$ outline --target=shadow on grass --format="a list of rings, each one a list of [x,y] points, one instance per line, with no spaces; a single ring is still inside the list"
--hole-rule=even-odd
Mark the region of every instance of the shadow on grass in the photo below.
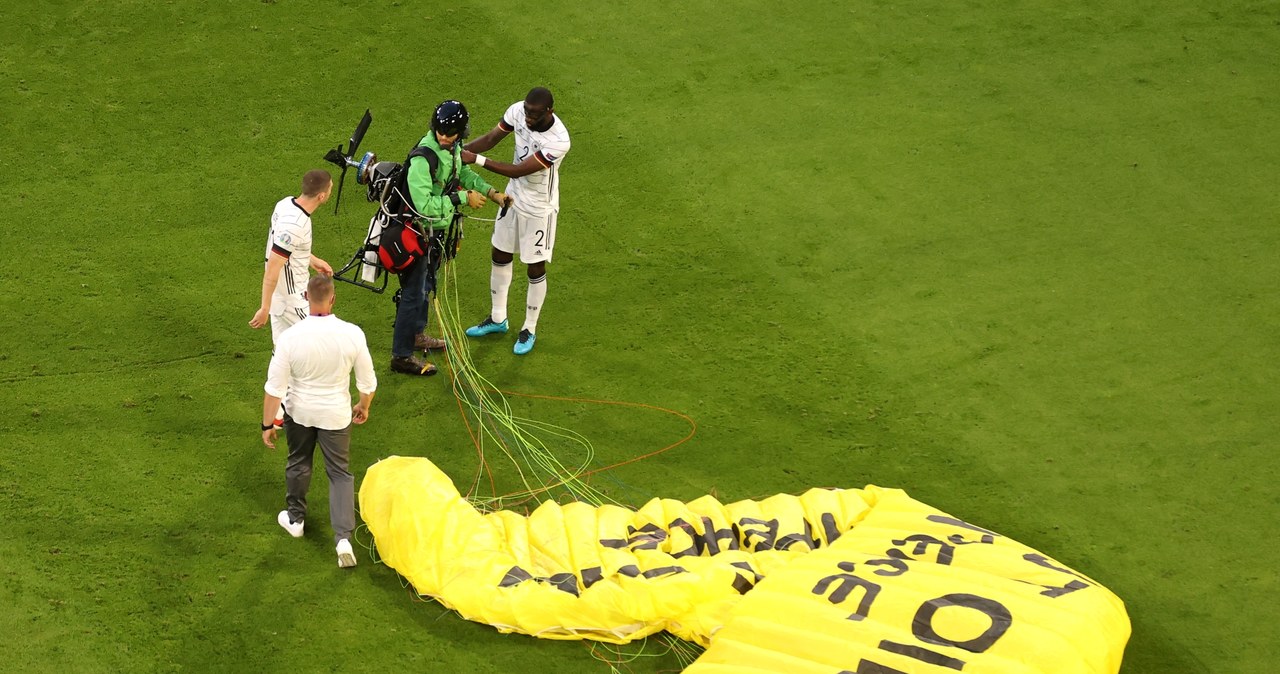
[[[1168,623],[1131,613],[1130,618],[1133,628],[1133,635],[1127,648],[1120,674],[1151,674],[1176,672],[1180,674],[1205,674],[1222,670],[1202,662],[1185,646],[1186,635],[1172,635],[1162,626]]]

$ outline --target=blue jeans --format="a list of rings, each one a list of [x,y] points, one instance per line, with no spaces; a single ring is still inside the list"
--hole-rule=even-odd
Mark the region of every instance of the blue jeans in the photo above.
[[[392,356],[397,358],[413,356],[416,335],[420,334],[426,327],[428,314],[427,297],[435,288],[437,263],[432,258],[439,258],[433,254],[419,260],[409,269],[399,275],[401,297],[397,308],[393,331]]]

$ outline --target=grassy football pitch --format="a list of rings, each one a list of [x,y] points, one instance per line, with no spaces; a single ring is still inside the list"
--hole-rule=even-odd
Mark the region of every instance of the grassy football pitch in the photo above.
[[[534,84],[550,87],[574,141],[564,168],[557,252],[535,352],[517,360],[508,337],[473,344],[478,367],[503,388],[531,393],[643,402],[683,411],[699,423],[697,436],[674,451],[616,470],[598,484],[624,503],[716,493],[724,502],[820,486],[884,485],[1039,549],[1101,582],[1125,600],[1133,625],[1124,673],[1272,672],[1280,656],[1277,562],[1280,318],[1280,4],[1270,1],[1190,2],[549,3],[117,2],[8,3],[0,12],[0,119],[8,165],[0,175],[0,317],[0,640],[4,671],[318,671],[607,672],[582,645],[503,635],[411,597],[394,572],[362,554],[354,572],[335,568],[322,476],[313,482],[311,530],[298,542],[274,524],[283,500],[283,452],[264,449],[255,430],[271,337],[246,326],[256,307],[269,211],[369,107],[376,118],[363,147],[397,161],[425,131],[431,107],[447,96],[465,100],[479,135]],[[464,484],[477,463],[445,377],[417,381],[389,373],[390,300],[340,285],[337,314],[365,327],[381,379],[370,422],[353,433],[353,473],[390,454],[427,456]],[[680,420],[653,412],[547,402],[521,403],[530,415],[585,432],[606,464],[662,447],[686,433]],[[315,214],[315,253],[338,264],[359,244],[371,207],[349,177],[342,211]],[[478,319],[487,312],[487,225],[474,222],[456,267],[462,313]],[[635,661],[636,673],[675,669],[671,655]],[[512,286],[513,325],[522,319],[523,282]]]

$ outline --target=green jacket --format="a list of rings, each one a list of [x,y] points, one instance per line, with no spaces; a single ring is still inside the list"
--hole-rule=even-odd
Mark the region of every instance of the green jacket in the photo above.
[[[447,228],[455,212],[461,209],[466,202],[465,190],[469,189],[485,194],[493,188],[468,166],[462,163],[460,156],[461,143],[457,141],[451,151],[441,149],[433,133],[429,133],[417,144],[434,150],[439,160],[437,175],[431,175],[430,165],[425,157],[415,157],[410,160],[407,176],[410,195],[415,209],[428,218],[430,226],[435,229]],[[447,194],[442,191],[454,173],[456,165],[461,191],[457,194],[458,204]]]

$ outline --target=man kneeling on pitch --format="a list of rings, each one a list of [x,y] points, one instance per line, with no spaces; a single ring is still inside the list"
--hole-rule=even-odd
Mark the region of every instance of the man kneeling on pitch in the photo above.
[[[365,336],[358,326],[338,319],[332,312],[335,301],[333,280],[326,276],[314,276],[307,283],[306,298],[309,304],[309,315],[280,336],[270,363],[263,404],[262,437],[265,446],[275,448],[276,430],[273,421],[283,397],[285,413],[283,424],[289,451],[285,468],[287,508],[278,514],[277,523],[295,538],[303,536],[315,445],[320,445],[329,482],[329,507],[339,567],[354,567],[357,561],[350,542],[355,527],[354,480],[349,468],[350,425],[365,423],[377,383]],[[351,406],[350,377],[354,369],[359,402]]]

